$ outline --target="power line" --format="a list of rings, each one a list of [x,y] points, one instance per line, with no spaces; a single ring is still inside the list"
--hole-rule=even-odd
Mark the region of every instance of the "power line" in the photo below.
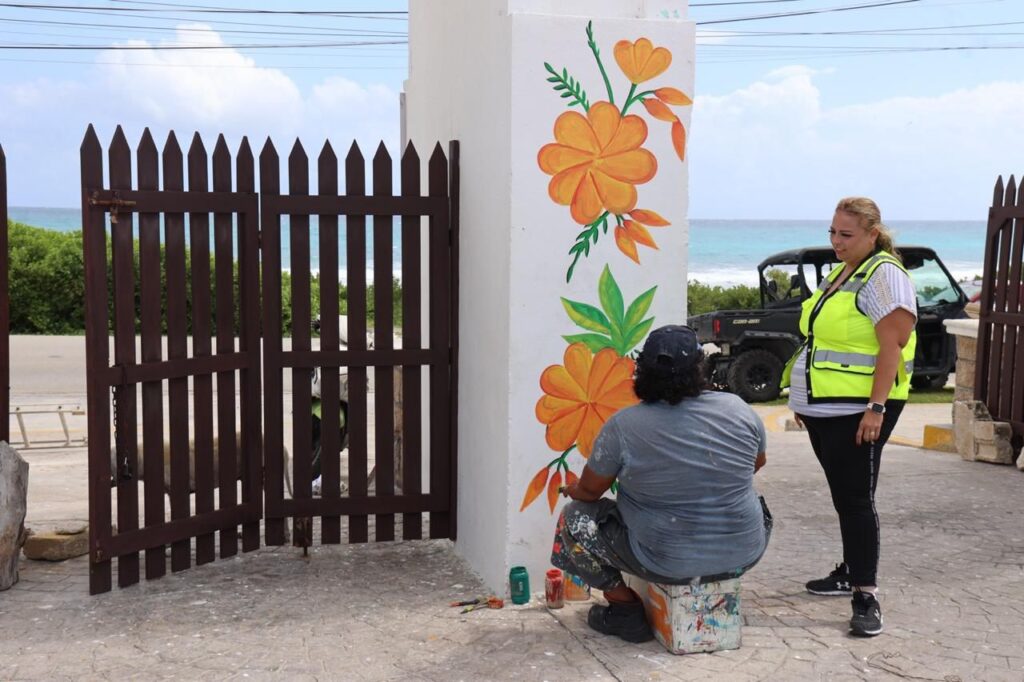
[[[1024,20],[1003,22],[919,27],[908,27],[885,29],[864,29],[841,31],[758,31],[728,30],[717,32],[711,32],[721,37],[740,36],[780,36],[823,35],[871,35],[902,32],[903,31],[909,32],[969,28],[976,28],[999,27],[1024,24]]]
[[[781,18],[829,13],[893,6],[920,2],[920,0],[885,0],[887,1],[856,5],[794,11],[760,15],[753,15],[745,17],[736,17],[724,19],[709,20],[694,22],[698,25],[709,25]]]
[[[16,58],[0,58],[0,62],[21,63],[64,64],[88,66],[99,65],[124,66],[151,68],[185,68],[190,69],[199,68],[222,69],[249,69],[254,68],[267,69],[334,70],[388,70],[392,71],[405,70],[407,66],[352,66],[330,65],[304,66],[280,65],[259,65],[258,67],[242,64],[225,65],[219,64],[191,64],[147,63],[139,63],[112,61],[53,60],[28,59]]]
[[[0,50],[85,50],[138,51],[146,50],[157,51],[216,50],[271,49],[350,47],[368,45],[405,45],[408,41],[358,41],[357,42],[327,43],[258,44],[236,45],[161,45],[157,46],[141,45],[76,45],[14,44],[0,44]]]
[[[388,10],[327,11],[315,10],[238,9],[226,8],[207,8],[203,9],[187,9],[190,13],[278,15],[321,16],[355,16],[363,18],[382,18],[397,15],[408,15],[408,11]],[[108,12],[118,12],[129,11],[149,13],[157,13],[177,11],[181,11],[180,6],[176,9],[147,7],[143,8],[88,6],[38,4],[22,3],[6,3],[0,2],[0,7],[20,9],[71,10],[90,10]]]
[[[406,37],[409,33],[397,31],[370,31],[338,29],[325,29],[325,32],[298,32],[275,30],[256,30],[226,29],[220,28],[214,29],[198,28],[183,26],[159,26],[128,24],[119,24],[88,22],[81,22],[0,18],[0,22],[20,23],[40,25],[74,26],[78,27],[102,29],[119,28],[128,28],[146,31],[179,32],[201,32],[205,33],[214,30],[218,33],[245,34],[261,35],[259,34],[310,36],[352,36],[375,37]]]

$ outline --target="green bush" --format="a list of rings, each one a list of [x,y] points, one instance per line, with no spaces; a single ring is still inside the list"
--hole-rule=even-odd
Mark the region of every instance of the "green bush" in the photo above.
[[[84,270],[80,232],[63,233],[9,222],[9,263],[10,325],[11,333],[28,334],[75,334],[84,332]]]
[[[11,322],[11,334],[82,334],[85,327],[84,307],[85,281],[81,231],[62,232],[9,222],[9,274]],[[281,276],[282,328],[284,335],[290,335],[292,323],[291,274],[283,271]],[[133,242],[134,280],[134,312],[136,332],[140,331],[141,302],[138,277],[139,269],[139,241]],[[232,262],[233,327],[235,334],[239,333],[239,281],[238,262]],[[214,284],[216,275],[215,256],[210,256],[210,329],[213,334],[216,329],[217,296]],[[185,250],[187,320],[192,321],[192,260],[190,252]],[[400,281],[392,277],[393,325],[400,328],[402,319]],[[311,310],[314,317],[319,313],[320,293],[319,275],[313,274],[310,279]],[[166,289],[166,269],[161,267],[161,332],[166,333],[167,294]],[[371,283],[366,292],[368,325],[374,325],[374,288]],[[339,284],[339,309],[342,315],[347,313],[347,288]],[[114,322],[113,297],[108,302],[108,317],[112,331]],[[165,247],[160,245],[160,262],[166,263]],[[108,287],[112,291],[113,272],[108,267]],[[108,238],[108,264],[110,260],[110,246]]]
[[[687,310],[689,315],[697,315],[718,310],[737,309],[755,309],[761,306],[759,288],[745,285],[739,285],[727,288],[717,285],[709,285],[696,280],[691,280],[688,284],[688,305]]]

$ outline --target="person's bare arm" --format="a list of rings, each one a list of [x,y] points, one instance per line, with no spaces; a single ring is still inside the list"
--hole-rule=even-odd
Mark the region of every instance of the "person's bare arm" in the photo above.
[[[585,466],[581,476],[577,482],[563,488],[563,494],[575,500],[589,502],[598,500],[609,488],[616,478],[603,476],[595,473],[589,466]]]
[[[755,475],[766,463],[766,452],[759,452],[756,458],[754,468]]]
[[[915,315],[900,307],[886,315],[875,326],[875,331],[879,344],[879,349],[872,386],[870,401],[884,404],[896,378],[901,357],[901,352],[908,342],[915,323]],[[867,410],[862,419],[856,435],[856,443],[870,442],[876,439],[879,433],[883,419],[883,415]]]

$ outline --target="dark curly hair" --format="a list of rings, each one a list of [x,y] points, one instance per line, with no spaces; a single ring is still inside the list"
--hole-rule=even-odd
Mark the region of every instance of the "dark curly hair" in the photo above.
[[[671,405],[676,405],[685,399],[699,396],[703,390],[709,388],[706,372],[706,364],[703,360],[687,368],[675,369],[668,363],[653,363],[638,362],[636,366],[634,389],[636,396],[645,403],[655,403],[663,400]]]

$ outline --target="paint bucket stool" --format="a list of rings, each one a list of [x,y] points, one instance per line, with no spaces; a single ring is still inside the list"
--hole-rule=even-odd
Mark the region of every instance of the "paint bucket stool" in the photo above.
[[[647,618],[657,639],[673,654],[679,654],[736,649],[741,645],[740,578],[693,585],[667,585],[649,582],[625,573],[626,584],[643,597]]]

